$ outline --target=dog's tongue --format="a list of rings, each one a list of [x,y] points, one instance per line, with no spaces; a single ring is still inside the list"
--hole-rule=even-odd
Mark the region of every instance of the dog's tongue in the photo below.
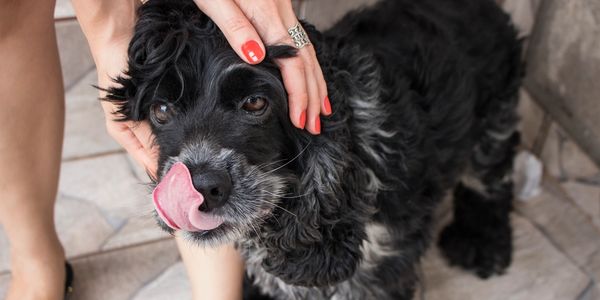
[[[153,201],[157,212],[161,219],[170,227],[176,230],[180,229],[188,231],[210,230],[215,228],[222,224],[222,220],[214,215],[202,212],[198,209],[204,200],[203,196],[194,188],[190,172],[184,163],[179,162],[174,164],[166,175],[162,179],[153,192]]]

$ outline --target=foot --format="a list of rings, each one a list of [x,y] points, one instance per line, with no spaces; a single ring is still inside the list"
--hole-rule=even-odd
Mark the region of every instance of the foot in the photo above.
[[[12,276],[6,300],[61,300],[64,298],[65,286],[65,255],[59,243],[53,250],[47,248],[41,247],[35,252],[29,254],[13,252],[11,254],[11,270]]]
[[[481,278],[487,278],[495,274],[503,274],[506,268],[510,265],[512,254],[512,243],[511,230],[510,226],[501,226],[494,228],[464,228],[454,223],[445,228],[442,233],[439,242],[439,246],[447,259],[451,265],[457,265],[467,270],[473,271]]]

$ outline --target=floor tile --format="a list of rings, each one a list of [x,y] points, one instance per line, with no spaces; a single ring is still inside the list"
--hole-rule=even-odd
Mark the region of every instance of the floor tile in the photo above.
[[[126,224],[128,218],[150,216],[153,210],[152,202],[147,187],[141,184],[128,165],[126,154],[116,154],[94,158],[63,163],[59,187],[60,193],[70,197],[87,201],[98,207],[110,224],[115,228],[119,228]]]
[[[596,175],[600,172],[598,167],[575,143],[556,123],[553,123],[550,129],[540,156],[545,165],[548,172],[555,177],[561,180],[584,178]]]
[[[151,215],[145,216],[137,216],[129,218],[123,226],[105,241],[102,247],[103,250],[123,247],[129,245],[133,245],[145,242],[170,237],[167,233],[161,230],[156,223],[155,219]]]
[[[493,277],[487,280],[481,280],[472,274],[457,268],[451,268],[441,256],[437,248],[432,248],[423,260],[423,268],[425,280],[424,285],[425,300],[477,300],[481,299],[492,300],[526,300],[535,299],[554,300],[575,299],[586,287],[591,280],[583,273],[552,245],[533,225],[523,218],[513,215],[512,220],[515,250],[513,254],[513,262],[505,275]]]
[[[594,224],[600,231],[600,186],[592,184],[578,182],[576,181],[568,181],[560,184],[570,198],[574,200],[575,202],[582,210],[586,214],[591,218]]]
[[[0,275],[0,299],[4,299],[8,290],[8,287],[10,278],[10,274],[4,274]]]
[[[96,83],[96,72],[92,71],[87,73],[66,95],[66,113],[65,136],[63,147],[63,159],[70,159],[109,152],[121,151],[121,147],[109,136],[106,130],[103,111],[98,97],[98,93],[96,89],[91,86]]]
[[[171,239],[149,243],[123,249],[116,250],[78,259],[72,261],[75,273],[74,291],[73,299],[97,300],[121,300],[130,299],[139,289],[159,276],[177,261],[179,256],[175,242]]]
[[[186,272],[185,267],[182,262],[178,262],[169,268],[153,281],[149,283],[136,293],[132,300],[166,300],[177,299],[179,300],[192,299],[191,288]]]
[[[105,241],[114,233],[115,229],[109,223],[104,216],[99,207],[88,201],[72,198],[65,196],[59,196],[56,204],[55,213],[55,221],[58,234],[66,253],[67,257],[77,256],[96,252],[100,250]]]
[[[83,77],[88,72],[94,67],[94,63],[88,45],[87,41],[77,21],[75,20],[68,20],[66,21],[55,22],[55,26],[57,38],[57,43],[60,57],[63,79],[65,87],[70,87]]]
[[[60,18],[66,18],[73,17],[76,15],[75,14],[71,1],[67,0],[57,0],[54,13],[54,17],[55,19]]]
[[[518,109],[518,113],[520,118],[519,128],[521,135],[522,142],[527,148],[531,149],[542,128],[545,113],[541,107],[531,97],[524,89],[521,89]]]
[[[565,254],[583,269],[589,268],[588,263],[592,256],[600,250],[600,232],[593,224],[590,218],[566,195],[557,182],[550,178],[546,178],[542,186],[542,190],[539,196],[533,197],[526,201],[518,201],[515,206],[516,210],[519,214],[524,216],[544,232],[548,239]]]

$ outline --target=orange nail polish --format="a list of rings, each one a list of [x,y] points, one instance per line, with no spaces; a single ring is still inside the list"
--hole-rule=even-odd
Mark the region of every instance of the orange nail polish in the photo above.
[[[262,49],[259,44],[255,41],[253,40],[249,40],[251,41],[248,41],[242,45],[242,51],[246,57],[247,60],[252,64],[258,63],[260,61],[264,58],[264,53]]]
[[[325,114],[327,115],[331,114],[332,110],[330,101],[328,97],[329,96],[326,96],[324,102]]]
[[[306,120],[306,111],[303,111],[300,116],[300,128],[303,129],[305,128]]]
[[[315,130],[318,135],[321,131],[321,126],[320,117],[317,117],[315,120]]]

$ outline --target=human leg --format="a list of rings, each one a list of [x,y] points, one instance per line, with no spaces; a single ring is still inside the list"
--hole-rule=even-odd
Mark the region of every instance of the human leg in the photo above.
[[[64,95],[53,21],[54,1],[0,0],[0,102],[0,119],[4,123],[0,127],[0,205],[0,221],[9,239],[11,260],[12,280],[7,299],[61,299],[64,287],[64,252],[55,231],[53,216],[60,162],[64,117]]]

